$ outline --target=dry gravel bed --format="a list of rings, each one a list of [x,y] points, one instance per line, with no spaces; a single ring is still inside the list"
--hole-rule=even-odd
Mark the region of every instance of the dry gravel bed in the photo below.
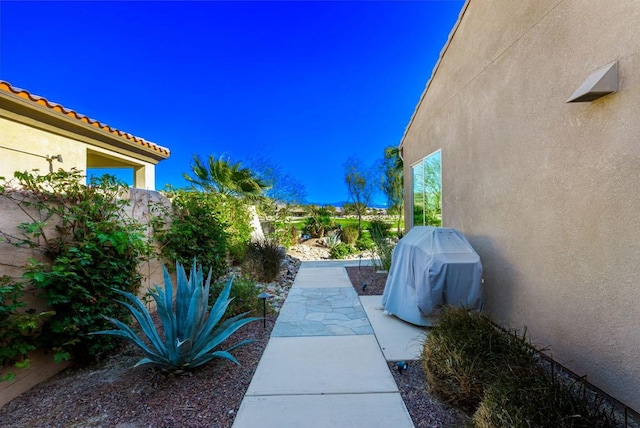
[[[124,346],[121,351],[98,365],[72,368],[33,388],[0,409],[0,427],[106,427],[129,428],[156,427],[203,427],[230,428],[267,342],[278,315],[267,315],[266,329],[260,321],[245,326],[229,339],[230,345],[246,338],[253,338],[256,342],[235,350],[234,354],[242,365],[238,366],[228,361],[218,359],[186,376],[166,376],[147,368],[131,368],[141,356],[133,346]],[[389,363],[403,398],[416,427],[452,427],[465,425],[465,416],[434,399],[426,391],[426,380],[419,362],[409,362],[409,369],[400,374],[393,363]],[[378,273],[371,267],[347,268],[351,280],[358,294],[382,294],[387,275]],[[367,281],[367,286],[363,292],[361,285]]]

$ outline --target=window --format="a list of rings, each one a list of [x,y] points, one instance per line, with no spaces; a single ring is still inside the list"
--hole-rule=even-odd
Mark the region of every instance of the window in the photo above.
[[[412,167],[412,194],[413,226],[421,226],[425,225],[436,226],[442,226],[441,199],[441,151],[439,150],[428,156]]]

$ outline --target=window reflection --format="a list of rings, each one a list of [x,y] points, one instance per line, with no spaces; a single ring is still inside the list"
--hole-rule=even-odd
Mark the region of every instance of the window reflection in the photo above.
[[[423,225],[442,226],[441,199],[441,151],[439,150],[425,158],[420,162],[412,167],[413,205],[413,226]]]

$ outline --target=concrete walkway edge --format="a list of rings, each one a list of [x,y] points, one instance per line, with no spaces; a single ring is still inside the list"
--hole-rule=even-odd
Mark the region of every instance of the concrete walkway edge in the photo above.
[[[402,399],[362,304],[351,284],[342,263],[303,262],[279,316],[273,331],[234,421],[233,428],[353,427],[408,428],[414,426]],[[348,264],[358,266],[357,260]]]

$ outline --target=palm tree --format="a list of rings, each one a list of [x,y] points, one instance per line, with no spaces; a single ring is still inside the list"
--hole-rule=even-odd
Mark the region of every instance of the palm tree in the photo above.
[[[255,174],[251,169],[241,167],[241,162],[233,163],[228,159],[221,157],[217,159],[212,155],[210,155],[206,164],[198,156],[194,156],[192,166],[193,177],[185,173],[183,175],[185,179],[204,190],[211,191],[226,195],[255,200],[262,196],[262,193],[270,187],[269,183],[263,180]]]

